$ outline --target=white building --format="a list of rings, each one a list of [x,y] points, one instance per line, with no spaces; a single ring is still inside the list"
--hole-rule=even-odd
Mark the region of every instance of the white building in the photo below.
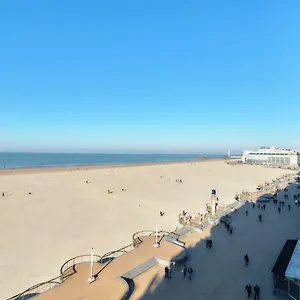
[[[277,148],[279,147],[262,147],[256,151],[244,151],[242,158],[242,163],[253,164],[283,165],[300,166],[300,152],[296,150]]]

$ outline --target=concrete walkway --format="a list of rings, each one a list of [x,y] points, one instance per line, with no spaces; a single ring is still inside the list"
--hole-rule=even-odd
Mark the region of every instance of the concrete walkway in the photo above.
[[[219,227],[212,227],[201,233],[192,233],[184,239],[190,255],[190,259],[187,263],[187,267],[192,266],[194,270],[192,281],[184,279],[180,269],[174,270],[172,279],[162,279],[161,273],[148,282],[155,282],[155,288],[150,285],[144,294],[138,299],[173,299],[234,300],[247,299],[245,287],[248,282],[252,285],[259,284],[261,291],[260,299],[272,300],[281,298],[272,295],[273,287],[271,270],[281,250],[287,239],[297,239],[300,235],[300,206],[295,206],[293,195],[300,193],[295,184],[291,184],[289,188],[289,200],[284,200],[284,191],[279,194],[278,200],[286,202],[280,215],[277,210],[278,206],[272,202],[268,203],[265,211],[255,208],[249,203],[244,205],[239,211],[235,212],[232,219],[233,235],[229,234],[221,223]],[[206,248],[205,241],[207,235],[213,240],[213,246],[211,250]],[[248,254],[250,261],[249,266],[244,266],[244,254]],[[263,222],[258,222],[258,214],[263,215]],[[287,204],[291,204],[291,211],[288,210]],[[244,215],[247,208],[249,215]],[[156,282],[160,277],[160,284]]]

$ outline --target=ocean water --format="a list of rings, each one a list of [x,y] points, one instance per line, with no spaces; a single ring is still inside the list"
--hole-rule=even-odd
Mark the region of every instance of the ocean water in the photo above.
[[[225,156],[223,155],[188,154],[108,154],[66,153],[8,153],[0,152],[0,169],[7,168],[33,167],[60,166],[89,165],[125,164],[145,163],[177,161],[196,160],[204,156],[215,158],[220,158]]]

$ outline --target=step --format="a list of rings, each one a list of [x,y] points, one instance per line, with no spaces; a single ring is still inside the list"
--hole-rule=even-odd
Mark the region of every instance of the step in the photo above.
[[[165,236],[164,239],[169,242],[180,246],[183,247],[185,246],[185,243],[176,239],[173,238],[169,236]]]
[[[129,279],[132,279],[136,277],[149,269],[154,266],[158,264],[158,262],[156,258],[154,257],[150,259],[134,268],[121,276],[122,277]]]
[[[180,236],[184,236],[188,234],[194,230],[192,227],[189,227],[185,226],[187,227],[182,227],[182,228],[176,231],[176,233],[180,235]]]

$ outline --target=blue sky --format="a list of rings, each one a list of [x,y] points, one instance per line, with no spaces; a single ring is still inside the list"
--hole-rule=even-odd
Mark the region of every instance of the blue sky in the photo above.
[[[300,108],[300,1],[256,0],[164,1],[160,0],[144,1],[88,1],[40,0],[14,1],[2,0],[0,4],[0,35],[1,39],[0,62],[0,150],[31,151],[91,151],[184,152],[215,152],[253,148],[262,145],[275,145],[299,148]]]

